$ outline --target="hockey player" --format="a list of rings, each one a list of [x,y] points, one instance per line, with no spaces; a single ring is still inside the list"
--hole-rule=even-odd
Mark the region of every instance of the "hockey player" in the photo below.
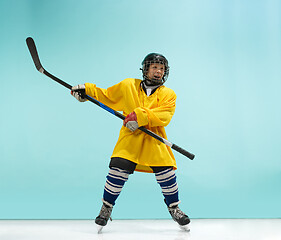
[[[131,78],[128,78],[113,86],[106,89],[99,88],[94,84],[90,83],[80,84],[72,88],[71,94],[80,102],[86,101],[82,94],[86,94],[94,98],[117,111],[122,111],[126,117],[121,128],[118,140],[114,149],[109,166],[109,171],[105,185],[102,202],[103,202],[99,215],[95,218],[95,223],[102,227],[106,225],[111,216],[112,209],[125,183],[128,179],[129,175],[136,171],[154,173],[158,184],[160,185],[168,210],[174,220],[184,229],[188,231],[189,217],[177,207],[180,202],[178,194],[178,186],[176,180],[175,171],[177,168],[175,159],[170,147],[156,140],[138,129],[138,127],[143,126],[164,138],[167,139],[164,127],[168,125],[175,111],[176,93],[163,85],[167,79],[169,74],[169,68],[167,59],[162,54],[150,53],[143,59],[142,66],[143,80]]]

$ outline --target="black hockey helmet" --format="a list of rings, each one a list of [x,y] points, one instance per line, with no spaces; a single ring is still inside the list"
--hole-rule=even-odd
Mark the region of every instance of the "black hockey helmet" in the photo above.
[[[147,55],[142,62],[142,68],[139,69],[142,70],[143,75],[143,79],[150,82],[155,85],[164,84],[164,81],[165,83],[167,79],[169,74],[169,70],[168,61],[163,55],[156,53],[151,53]],[[164,75],[162,79],[161,80],[157,79],[148,79],[147,75],[149,67],[152,63],[159,63],[164,65],[165,67]]]

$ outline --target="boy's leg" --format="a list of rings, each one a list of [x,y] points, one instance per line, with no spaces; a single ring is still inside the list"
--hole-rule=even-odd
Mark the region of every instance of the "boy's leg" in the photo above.
[[[179,209],[178,204],[180,203],[178,193],[178,187],[176,179],[175,171],[170,167],[150,167],[152,168],[154,173],[155,173],[156,179],[162,190],[165,202],[168,208],[168,210],[172,217],[174,221],[175,221],[181,226],[185,226],[190,223],[190,220],[188,216],[183,212]],[[184,229],[188,230],[187,228]]]
[[[118,198],[125,183],[128,179],[129,175],[133,173],[136,166],[136,164],[127,160],[120,158],[112,158],[110,164],[110,168],[104,188],[103,199],[102,198],[103,204],[101,210],[95,221],[98,225],[102,226],[106,225],[111,215],[112,209],[115,204],[116,199]]]
[[[175,171],[170,167],[152,167],[154,173],[158,184],[159,184],[162,190],[163,195],[165,199],[165,202],[169,207],[171,204],[176,205],[180,203],[179,198],[178,191],[178,187],[176,179]]]

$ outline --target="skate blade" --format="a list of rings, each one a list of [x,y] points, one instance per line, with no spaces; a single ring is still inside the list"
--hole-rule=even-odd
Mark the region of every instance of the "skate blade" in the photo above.
[[[179,225],[180,229],[184,230],[182,231],[190,232],[190,229],[188,225]]]
[[[99,234],[102,233],[103,226],[96,224],[97,230],[98,235]]]

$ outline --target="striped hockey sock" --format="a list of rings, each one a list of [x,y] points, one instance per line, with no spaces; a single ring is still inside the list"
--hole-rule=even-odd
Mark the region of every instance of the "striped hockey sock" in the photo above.
[[[163,195],[164,195],[167,206],[170,206],[179,204],[178,189],[178,184],[177,186],[175,171],[169,168],[170,169],[167,169],[157,173],[155,173],[156,179],[158,183],[161,187]]]
[[[113,205],[115,205],[115,202],[121,192],[122,188],[127,180],[128,180],[129,172],[122,170],[118,168],[111,168],[107,176],[107,180],[105,184],[103,198],[103,200]]]

